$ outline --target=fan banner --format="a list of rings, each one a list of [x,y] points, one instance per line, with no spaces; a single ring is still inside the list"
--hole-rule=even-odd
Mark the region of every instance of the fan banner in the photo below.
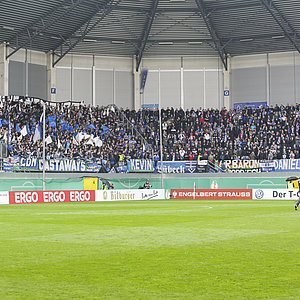
[[[141,79],[140,86],[140,92],[141,94],[145,92],[144,91],[147,79],[148,71],[149,70],[144,68],[141,70],[140,81]]]

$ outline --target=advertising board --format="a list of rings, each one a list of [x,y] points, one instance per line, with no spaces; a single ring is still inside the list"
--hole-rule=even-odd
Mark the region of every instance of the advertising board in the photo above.
[[[216,190],[208,189],[172,189],[171,192],[171,199],[191,199],[214,200],[241,200],[252,199],[252,190],[250,189],[220,189]]]
[[[256,200],[298,200],[300,195],[300,192],[296,189],[291,190],[287,189],[253,189],[253,199]]]
[[[9,204],[9,192],[5,191],[1,191],[0,194],[0,205],[5,204]]]
[[[165,199],[165,190],[163,189],[139,189],[135,190],[97,190],[96,192],[95,201],[114,201],[135,200],[144,200]]]
[[[95,191],[82,190],[74,191],[23,191],[9,192],[9,204],[19,204],[42,203],[49,203],[70,202],[86,202],[95,201]]]

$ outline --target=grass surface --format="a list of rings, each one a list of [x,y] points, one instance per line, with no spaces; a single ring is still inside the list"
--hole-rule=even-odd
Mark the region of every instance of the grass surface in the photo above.
[[[152,201],[138,202],[47,204],[0,206],[0,267],[0,299],[300,299],[300,212],[293,211],[293,202],[283,201],[199,201]]]

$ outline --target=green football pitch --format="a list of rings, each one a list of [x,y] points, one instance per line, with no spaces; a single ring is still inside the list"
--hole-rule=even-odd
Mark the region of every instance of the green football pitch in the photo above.
[[[0,206],[0,238],[0,299],[300,299],[300,212],[294,212],[294,201],[193,201],[189,200],[175,201],[146,201],[105,203],[47,204]]]

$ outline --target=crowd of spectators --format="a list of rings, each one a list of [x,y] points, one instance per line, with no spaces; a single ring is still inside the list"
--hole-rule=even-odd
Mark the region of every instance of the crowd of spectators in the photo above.
[[[240,160],[253,159],[266,160],[292,158],[299,158],[300,124],[300,106],[276,106],[272,107],[248,108],[227,110],[209,109],[194,109],[186,110],[170,108],[161,110],[162,122],[162,130],[163,160],[168,161],[193,160],[207,159],[212,161],[217,160]],[[160,159],[159,113],[154,109],[133,110],[125,109],[118,110],[113,107],[93,107],[89,105],[69,104],[55,104],[47,103],[46,108],[46,128],[45,133],[47,158],[79,158],[89,160],[101,159],[108,161],[113,165],[119,161],[134,158],[152,158],[156,161]],[[43,104],[38,100],[12,99],[1,99],[0,108],[0,139],[8,144],[9,156],[20,157],[42,157]],[[136,129],[141,133],[136,135]]]

